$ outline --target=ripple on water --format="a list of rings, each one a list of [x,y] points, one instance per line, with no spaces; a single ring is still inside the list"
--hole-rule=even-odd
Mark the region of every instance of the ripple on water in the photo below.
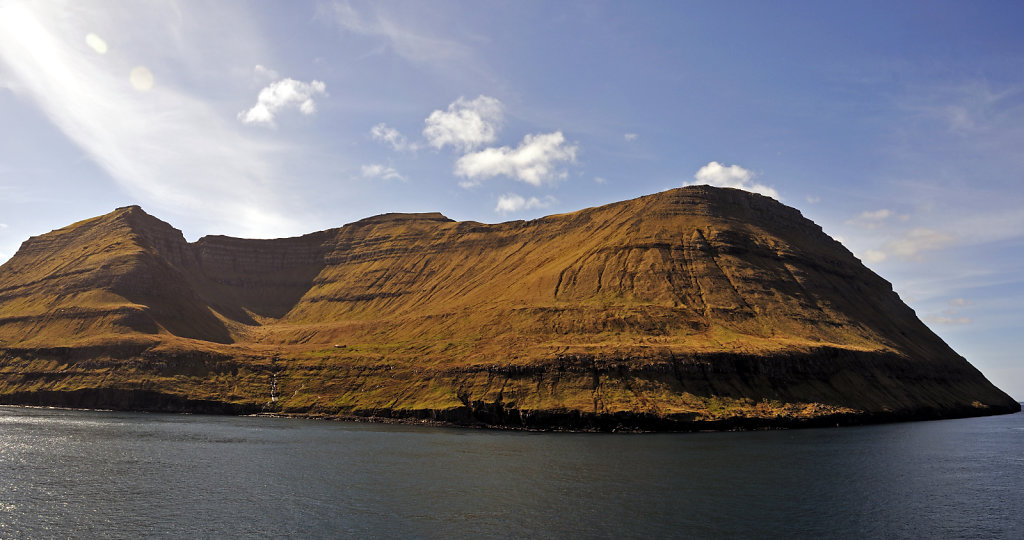
[[[310,421],[290,419],[117,413],[0,407],[0,537],[79,536],[273,536],[530,537],[763,536],[1023,538],[1024,526],[1016,510],[1024,474],[1018,449],[1024,446],[1024,415],[848,428],[739,433],[622,435],[531,433]]]

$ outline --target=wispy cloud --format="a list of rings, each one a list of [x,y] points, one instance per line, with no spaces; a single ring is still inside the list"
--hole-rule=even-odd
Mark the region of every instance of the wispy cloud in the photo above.
[[[997,82],[983,77],[967,77],[954,80],[909,85],[902,94],[895,98],[896,113],[901,115],[892,126],[885,150],[892,155],[893,163],[906,169],[904,175],[916,181],[918,188],[943,190],[940,196],[949,197],[965,180],[970,181],[970,192],[996,187],[1013,188],[1019,185],[1024,164],[1024,154],[1018,151],[1024,136],[1024,86],[1020,83]],[[1011,189],[1006,194],[1016,196],[1018,191]]]
[[[370,164],[361,166],[361,172],[363,177],[369,179],[396,180],[404,181],[406,179],[392,167],[380,164]]]
[[[955,206],[936,211],[929,216],[899,214],[885,209],[864,212],[845,222],[863,231],[848,230],[854,237],[857,256],[869,263],[897,260],[916,262],[940,260],[944,257],[952,265],[959,264],[957,250],[1000,242],[1017,241],[1024,236],[1024,214],[1017,210],[983,212],[975,210],[965,215],[956,216],[964,210]],[[923,222],[926,226],[908,227],[902,223],[912,220],[916,222]],[[959,231],[971,231],[960,235]]]
[[[998,88],[988,80],[975,79],[924,87],[912,88],[903,105],[906,110],[937,121],[950,133],[959,135],[976,136],[1001,132],[1005,129],[1011,128],[1019,132],[1022,127],[1012,124],[1013,120],[1024,114],[1024,106],[1019,98],[1024,94],[1024,88],[1015,86]]]
[[[882,209],[874,211],[866,211],[861,213],[857,218],[867,221],[875,222],[884,220],[893,215],[893,212],[887,209]]]
[[[625,133],[624,135],[624,139],[629,142],[630,142],[634,141],[638,139],[639,135],[635,133]]]
[[[979,211],[971,215],[947,222],[950,227],[958,230],[971,231],[970,235],[962,240],[970,244],[976,244],[993,242],[1024,237],[1024,212],[1019,207],[1003,210],[997,210]],[[1006,199],[1013,200],[1012,196],[1008,194]]]
[[[845,223],[869,230],[881,228],[893,220],[904,222],[909,221],[909,216],[904,214],[898,214],[888,209],[878,209],[880,210],[865,211]]]
[[[967,325],[972,323],[972,319],[968,317],[930,316],[925,316],[923,321],[935,324],[946,325]]]
[[[273,81],[281,78],[277,71],[259,64],[254,66],[253,72],[258,80],[267,81]]]
[[[906,261],[924,261],[926,252],[941,251],[954,245],[959,241],[956,236],[939,230],[923,227],[918,227],[903,231],[895,235],[888,235],[884,237],[889,239],[878,242],[882,244],[873,249],[865,249],[857,254],[865,261],[875,263],[886,261],[893,257]],[[875,227],[866,227],[870,229]]]
[[[160,73],[155,73],[151,89],[143,92],[130,84],[129,75],[133,67],[145,66],[150,55],[138,50],[104,54],[82,44],[84,36],[105,24],[105,12],[77,4],[53,3],[0,5],[0,59],[19,94],[33,101],[57,127],[134,196],[155,206],[222,215],[234,234],[269,236],[295,230],[294,224],[276,211],[278,197],[272,187],[277,171],[268,156],[277,150],[271,145],[257,143],[238,132],[231,122],[203,100],[161,82]],[[169,28],[159,14],[139,10],[131,15],[134,23],[122,32],[167,32],[166,36],[146,35],[155,42],[173,43],[180,39],[177,28]],[[217,43],[207,43],[208,48],[217,49]]]
[[[919,259],[923,252],[941,249],[951,245],[956,239],[953,235],[936,230],[922,227],[910,230],[903,237],[886,244],[886,251],[907,259]]]
[[[973,322],[970,317],[961,315],[962,308],[972,305],[971,301],[959,297],[951,299],[948,303],[950,307],[942,311],[940,315],[929,315],[924,317],[924,321],[936,324],[949,325],[965,325]]]
[[[683,183],[687,185],[707,184],[713,186],[735,188],[757,193],[774,198],[779,200],[779,194],[775,189],[753,181],[754,176],[753,172],[738,165],[726,166],[716,161],[711,161],[696,172],[694,176],[695,182]]]
[[[559,167],[561,164],[575,162],[578,146],[568,143],[561,132],[543,134],[526,135],[521,143],[515,148],[505,146],[498,148],[489,148],[462,156],[455,164],[455,174],[467,179],[459,184],[465,187],[471,187],[479,184],[481,179],[502,175],[537,186],[547,182],[566,178],[568,173]]]
[[[862,259],[867,262],[882,262],[886,260],[888,256],[884,251],[878,250],[866,249],[861,255]]]
[[[383,122],[376,125],[371,129],[370,134],[374,140],[390,145],[395,151],[416,151],[420,146],[416,143],[410,143],[404,135],[396,129],[390,127]]]
[[[281,111],[288,108],[297,108],[303,115],[311,115],[316,112],[315,95],[326,95],[326,86],[323,82],[314,80],[307,83],[288,78],[271,83],[260,91],[257,98],[257,103],[251,108],[238,114],[239,120],[246,124],[257,124],[272,127],[276,126],[275,117]]]
[[[500,196],[496,207],[495,212],[502,214],[512,213],[527,210],[549,207],[557,202],[555,198],[549,195],[542,199],[535,197],[526,198],[514,193],[508,193]]]
[[[323,6],[320,12],[346,31],[383,40],[389,49],[399,56],[411,62],[431,64],[464,60],[470,56],[470,50],[456,41],[430,35],[398,20],[394,17],[382,12],[378,4],[364,4],[365,10],[357,10],[351,3],[339,1]]]

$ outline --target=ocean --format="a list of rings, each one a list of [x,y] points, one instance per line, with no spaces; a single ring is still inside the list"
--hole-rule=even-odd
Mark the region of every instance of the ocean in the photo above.
[[[95,537],[510,538],[1024,538],[1024,415],[852,427],[749,432],[658,434],[543,433],[269,418],[135,413],[0,407],[0,538]]]

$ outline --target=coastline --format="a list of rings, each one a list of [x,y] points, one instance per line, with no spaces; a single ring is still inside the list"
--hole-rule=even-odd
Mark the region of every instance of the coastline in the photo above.
[[[171,408],[165,406],[148,406],[140,403],[127,407],[77,407],[41,402],[31,403],[17,402],[8,395],[0,395],[0,407],[32,408],[77,411],[162,413],[188,415],[195,414],[299,419],[435,427],[557,433],[689,433],[830,428],[994,416],[1020,413],[1023,403],[1015,402],[1017,407],[960,408],[943,411],[931,409],[894,413],[840,413],[806,418],[786,417],[769,418],[749,417],[733,417],[721,419],[689,419],[655,416],[641,413],[631,414],[582,414],[577,411],[533,411],[524,415],[532,420],[516,423],[499,423],[487,422],[462,410],[438,411],[434,410],[416,411],[411,414],[397,414],[393,411],[378,411],[374,414],[283,413],[251,410],[225,403],[218,409],[210,402],[202,402],[202,406]]]

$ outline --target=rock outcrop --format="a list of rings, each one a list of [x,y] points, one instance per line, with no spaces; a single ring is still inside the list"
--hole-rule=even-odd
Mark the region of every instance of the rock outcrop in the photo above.
[[[562,215],[492,225],[449,220],[440,214],[387,214],[296,238],[251,241],[214,235],[189,244],[176,229],[132,206],[28,240],[0,272],[0,402],[157,410],[249,412],[443,421],[509,427],[588,429],[705,429],[833,424],[1005,413],[1021,408],[921,323],[885,282],[796,210],[763,196],[698,185]]]

